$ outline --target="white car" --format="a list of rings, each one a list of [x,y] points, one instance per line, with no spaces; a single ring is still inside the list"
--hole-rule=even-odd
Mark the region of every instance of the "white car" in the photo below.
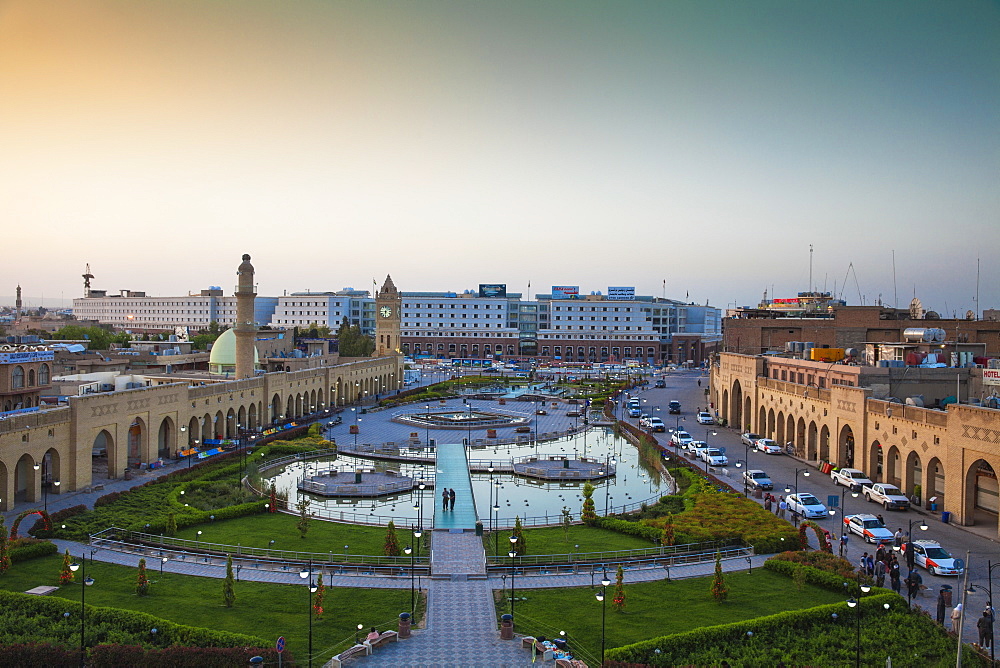
[[[893,542],[894,536],[875,515],[867,514],[854,514],[844,518],[845,529],[861,537],[868,543],[889,543]]]
[[[648,420],[648,428],[653,432],[666,432],[666,426],[660,418],[654,416]]]
[[[766,454],[781,454],[782,448],[774,441],[767,438],[759,438],[756,442],[755,447],[757,450]]]
[[[804,518],[813,519],[825,518],[828,514],[826,506],[819,501],[815,496],[809,493],[794,493],[786,496],[785,499],[787,503],[789,512],[796,512]]]
[[[693,440],[691,436],[688,432],[682,430],[680,431],[676,431],[671,437],[671,442],[676,446],[680,447],[684,447]]]
[[[759,434],[749,432],[741,434],[741,440],[743,444],[751,447],[755,447],[756,441],[762,437]]]
[[[722,450],[717,448],[703,448],[699,454],[700,458],[711,466],[728,466],[728,460]]]
[[[914,551],[914,560],[916,564],[926,569],[933,575],[960,575],[965,571],[957,564],[955,559],[936,541],[926,540],[916,540],[911,543]]]
[[[714,424],[714,420],[711,414],[703,411],[698,413],[697,418],[698,423],[704,425],[710,425]]]
[[[685,445],[684,448],[693,452],[700,458],[700,454],[699,451],[709,447],[707,443],[703,441],[692,440]]]
[[[872,481],[868,479],[864,472],[857,469],[849,468],[840,468],[842,469],[832,470],[830,475],[835,485],[843,485],[855,491],[859,491],[863,485],[871,485]]]

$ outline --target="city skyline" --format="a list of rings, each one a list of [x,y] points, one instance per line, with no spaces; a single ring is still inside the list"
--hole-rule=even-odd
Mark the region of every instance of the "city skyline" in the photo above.
[[[578,285],[583,293],[623,284],[638,293],[727,307],[814,289],[838,292],[851,304],[907,305],[914,295],[946,317],[1000,307],[1000,275],[988,252],[1000,246],[1000,114],[999,5],[969,1],[943,5],[768,2],[742,3],[384,3],[332,2],[8,1],[0,4],[0,185],[7,255],[0,269],[0,295],[22,284],[26,306],[83,296],[81,275],[89,262],[98,290],[140,289],[153,296],[180,295],[217,285],[232,295],[231,257],[251,253],[261,294],[365,288],[391,274],[403,292],[475,289],[479,283],[506,283],[511,292],[546,293],[554,285]]]

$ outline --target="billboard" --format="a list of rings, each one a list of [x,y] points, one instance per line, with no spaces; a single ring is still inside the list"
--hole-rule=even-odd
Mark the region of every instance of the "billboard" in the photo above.
[[[506,298],[506,284],[479,284],[479,297],[497,297]]]
[[[985,368],[983,371],[983,382],[987,385],[1000,385],[1000,369],[991,369]]]
[[[609,286],[607,293],[607,300],[634,300],[635,296],[635,290],[634,286]]]
[[[552,299],[572,299],[579,296],[579,286],[552,286]]]

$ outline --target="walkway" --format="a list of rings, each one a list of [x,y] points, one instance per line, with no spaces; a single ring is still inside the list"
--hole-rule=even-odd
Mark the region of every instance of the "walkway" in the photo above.
[[[465,446],[459,443],[442,443],[437,446],[435,489],[436,508],[434,522],[434,529],[474,529],[478,518],[476,511],[468,465]],[[445,489],[454,489],[456,496],[454,510],[442,511],[441,492]]]

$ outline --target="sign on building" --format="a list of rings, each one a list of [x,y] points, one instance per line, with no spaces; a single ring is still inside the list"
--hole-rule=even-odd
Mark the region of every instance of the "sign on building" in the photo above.
[[[634,286],[608,286],[607,299],[610,300],[634,300],[635,296],[635,290]]]
[[[506,284],[479,284],[479,297],[495,297],[506,298]]]
[[[572,299],[579,296],[579,286],[552,286],[552,299]]]
[[[1000,385],[1000,369],[993,369],[983,368],[983,380],[985,385]]]

